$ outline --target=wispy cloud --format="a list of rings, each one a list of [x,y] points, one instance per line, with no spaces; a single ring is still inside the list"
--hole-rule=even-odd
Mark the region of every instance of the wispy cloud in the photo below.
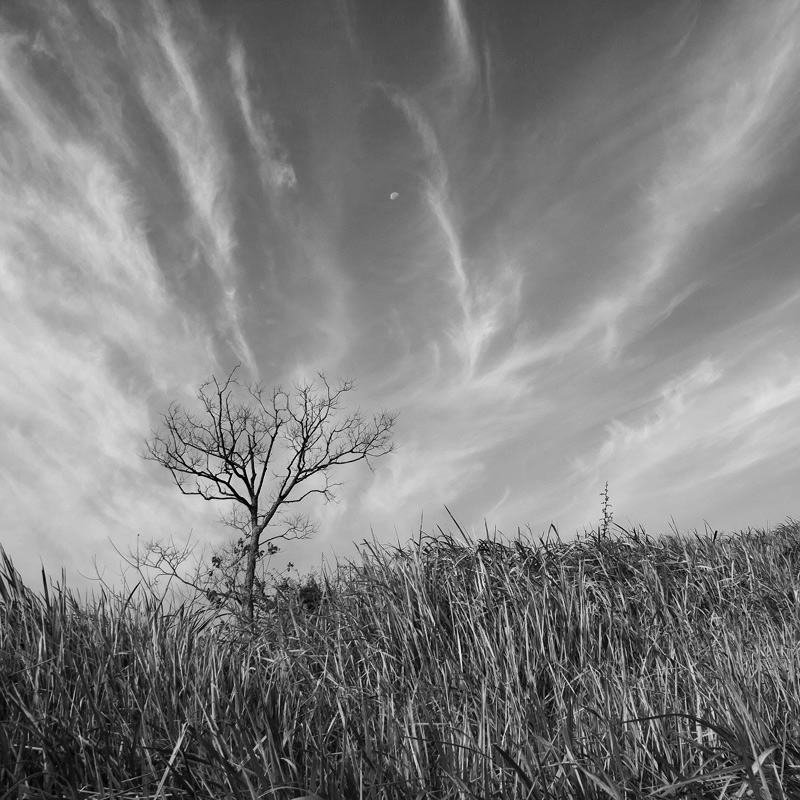
[[[132,130],[123,123],[120,85],[115,92],[103,50],[73,47],[92,23],[63,6],[34,34],[16,34],[3,27],[0,54],[0,95],[5,111],[3,133],[0,277],[0,362],[7,377],[0,392],[0,405],[9,424],[2,435],[4,481],[14,486],[19,502],[8,514],[13,530],[30,530],[34,550],[42,555],[50,547],[56,558],[71,564],[70,540],[78,531],[65,532],[62,545],[55,534],[65,520],[81,528],[81,548],[96,553],[106,548],[109,534],[125,535],[128,525],[145,521],[148,503],[135,510],[130,494],[146,483],[137,454],[151,421],[148,400],[162,391],[196,382],[196,363],[213,363],[205,333],[175,308],[163,270],[151,246],[142,189],[131,181],[129,167],[138,157]],[[197,206],[209,221],[209,240],[220,252],[227,246],[225,229],[209,218],[213,210],[201,196]],[[115,37],[132,32],[118,21],[113,5],[94,4],[104,23],[116,26]],[[123,45],[116,55],[124,62],[134,42],[115,38],[105,45]],[[174,517],[170,511],[161,517],[166,527]],[[205,189],[201,179],[195,185],[199,197]],[[66,85],[59,70],[68,65]],[[163,493],[149,488],[151,499]],[[213,167],[205,178],[213,184]]]
[[[472,87],[478,72],[478,64],[473,45],[470,31],[461,0],[445,0],[446,22],[446,34],[451,50],[451,58],[448,78],[461,86]]]
[[[241,327],[239,302],[237,298],[235,258],[236,245],[228,190],[232,172],[231,158],[226,142],[218,129],[218,120],[204,96],[204,90],[195,76],[188,49],[179,43],[169,11],[159,0],[152,0],[151,6],[154,23],[154,42],[159,48],[147,48],[154,67],[141,75],[140,84],[144,99],[175,155],[188,197],[195,214],[195,219],[190,229],[196,240],[204,245],[203,254],[220,282],[226,327],[230,334],[232,347],[252,375],[258,374],[254,358]]]
[[[449,319],[446,326],[448,338],[454,348],[463,367],[465,379],[470,381],[476,374],[479,360],[499,330],[514,323],[520,297],[521,276],[515,264],[508,261],[497,263],[469,263],[462,242],[462,215],[457,199],[457,189],[451,182],[447,156],[449,140],[461,134],[454,127],[472,100],[467,96],[448,110],[429,115],[423,102],[397,91],[391,91],[390,96],[417,135],[427,162],[427,171],[423,178],[423,196],[439,235],[442,255],[431,259],[440,261],[450,284],[459,314],[457,319]],[[451,59],[442,69],[447,73],[456,70],[465,82],[472,82],[476,66],[467,22],[458,0],[447,2],[447,34],[452,44]],[[464,166],[459,157],[455,166],[460,172]],[[438,122],[442,131],[435,130]]]
[[[296,186],[296,177],[292,166],[277,140],[271,118],[266,112],[258,114],[254,108],[249,89],[244,46],[236,39],[230,47],[228,62],[237,100],[251,145],[258,159],[259,170],[267,192],[273,189],[284,187],[291,188]]]
[[[607,357],[619,351],[628,337],[640,335],[642,319],[661,298],[654,286],[672,271],[684,272],[685,254],[691,238],[764,183],[780,163],[775,157],[782,146],[782,129],[799,108],[793,96],[800,68],[794,54],[797,44],[797,3],[791,0],[773,5],[770,14],[762,14],[752,4],[737,3],[725,13],[727,18],[698,48],[703,50],[696,58],[687,59],[680,70],[669,116],[663,113],[663,151],[657,171],[646,194],[643,208],[649,220],[632,255],[635,259],[628,279],[617,288],[620,300],[610,313],[596,316],[606,329],[604,346]],[[628,335],[620,333],[632,311]],[[599,302],[604,309],[610,308],[605,298]],[[692,35],[693,23],[685,37]],[[642,315],[635,313],[644,306]]]
[[[641,473],[658,463],[683,453],[687,445],[686,436],[691,436],[696,442],[697,430],[685,423],[691,406],[695,411],[698,397],[722,378],[718,365],[710,360],[704,360],[687,373],[667,382],[658,388],[653,408],[639,424],[627,424],[619,420],[613,420],[607,427],[607,438],[591,463],[585,463],[580,459],[575,459],[576,472],[583,475],[591,474],[594,482],[601,480],[603,469],[625,457],[630,458],[629,467]]]
[[[395,395],[389,393],[386,404],[400,403],[413,428],[403,426],[403,445],[390,464],[382,465],[364,500],[365,510],[372,515],[398,507],[412,508],[433,497],[434,508],[453,501],[478,481],[487,467],[486,457],[540,412],[541,406],[529,397],[527,406],[519,402],[527,394],[527,377],[514,367],[519,355],[514,333],[519,320],[523,278],[520,266],[502,252],[470,252],[463,233],[466,224],[458,185],[467,170],[460,140],[466,133],[460,122],[481,112],[472,89],[477,87],[479,65],[464,9],[457,0],[446,3],[443,35],[448,45],[447,58],[415,96],[389,86],[384,89],[414,134],[424,165],[419,176],[420,200],[428,223],[427,246],[423,258],[428,270],[419,277],[438,293],[444,289],[438,308],[433,341],[425,342],[424,351],[411,354],[414,373]],[[464,90],[439,104],[440,92],[451,91],[454,84]],[[433,354],[432,372],[420,369],[419,361]]]
[[[636,502],[639,492],[651,504],[654,492],[666,498],[681,497],[684,508],[697,507],[712,511],[707,499],[717,494],[727,481],[745,479],[750,470],[761,470],[795,449],[799,430],[796,414],[800,401],[799,361],[787,353],[781,336],[757,317],[747,322],[734,339],[738,352],[726,352],[721,345],[715,359],[704,359],[685,373],[660,385],[653,398],[640,400],[646,411],[632,413],[628,419],[615,419],[606,425],[603,441],[590,455],[573,458],[573,473],[567,483],[597,485],[608,479],[615,485],[623,507],[638,510],[636,516],[644,516],[643,502]],[[789,315],[797,313],[797,297],[783,311]]]

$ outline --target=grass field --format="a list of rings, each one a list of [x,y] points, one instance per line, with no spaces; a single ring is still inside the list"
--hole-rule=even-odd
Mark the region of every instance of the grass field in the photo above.
[[[143,587],[84,600],[52,584],[36,591],[23,584],[5,553],[0,574],[0,798],[298,798],[312,793],[328,800],[369,798],[800,798],[800,524],[791,521],[769,532],[651,538],[638,531],[590,535],[571,543],[520,538],[506,545],[493,538],[477,543],[440,531],[399,549],[364,543],[357,561],[293,586],[250,628],[196,600],[170,610]]]

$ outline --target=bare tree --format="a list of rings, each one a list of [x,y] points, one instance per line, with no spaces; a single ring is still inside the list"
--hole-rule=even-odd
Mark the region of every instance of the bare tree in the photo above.
[[[196,416],[175,402],[170,405],[159,431],[152,431],[144,457],[168,469],[181,492],[208,500],[234,500],[234,508],[222,518],[226,524],[242,532],[246,562],[242,601],[246,617],[252,621],[256,564],[265,544],[270,552],[275,552],[274,540],[308,538],[317,528],[307,514],[290,511],[311,495],[321,495],[326,502],[335,499],[335,490],[343,484],[332,481],[333,468],[362,461],[366,462],[393,451],[392,437],[396,416],[385,411],[368,419],[359,411],[342,414],[343,397],[355,387],[353,380],[341,380],[333,387],[322,373],[318,383],[295,384],[293,393],[277,388],[267,393],[261,384],[250,385],[235,378],[236,367],[222,384],[213,377],[202,384],[196,396],[204,409]],[[267,535],[269,525],[276,531]]]

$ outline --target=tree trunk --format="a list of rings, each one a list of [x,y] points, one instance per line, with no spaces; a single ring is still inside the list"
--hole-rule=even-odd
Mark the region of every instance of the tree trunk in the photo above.
[[[257,511],[251,510],[251,528],[247,558],[247,566],[245,576],[245,587],[244,608],[246,619],[251,623],[254,616],[254,605],[253,590],[255,579],[255,569],[258,556],[260,533],[258,526]]]

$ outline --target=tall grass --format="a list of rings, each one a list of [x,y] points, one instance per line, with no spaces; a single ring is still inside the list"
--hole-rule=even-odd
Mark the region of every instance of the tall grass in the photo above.
[[[441,532],[396,549],[365,542],[358,563],[342,564],[284,600],[249,629],[196,603],[167,609],[157,598],[137,590],[80,600],[61,585],[35,592],[24,584],[3,552],[0,576],[0,798],[295,798],[312,792],[329,800],[364,798],[800,798],[800,525],[792,521],[771,532],[652,539],[637,531],[618,538],[600,535],[566,544],[559,541],[469,542]]]

